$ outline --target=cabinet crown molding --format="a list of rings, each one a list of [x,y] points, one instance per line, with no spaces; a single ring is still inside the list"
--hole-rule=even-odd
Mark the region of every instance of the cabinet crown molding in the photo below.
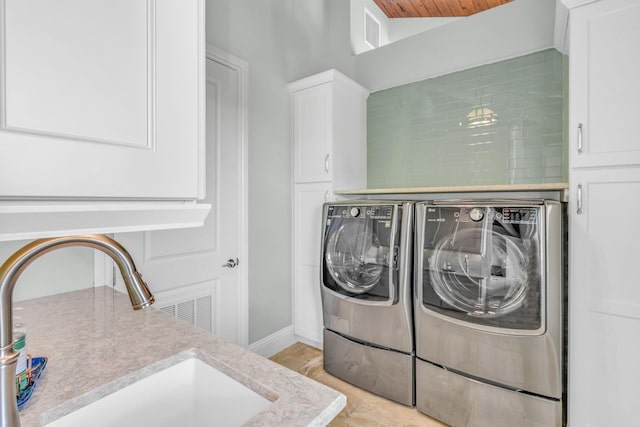
[[[296,81],[289,84],[288,87],[291,92],[296,92],[300,90],[330,82],[335,82],[339,81],[348,85],[355,89],[360,90],[366,97],[370,94],[369,90],[349,77],[335,69],[331,69],[324,72],[305,78]]]
[[[170,202],[157,201],[141,202],[105,201],[87,202],[28,202],[13,202],[0,202],[0,241],[20,240],[82,234],[98,234],[197,227],[202,226],[211,208],[210,204],[187,201],[183,202],[174,201]]]
[[[599,0],[559,0],[563,5],[570,9],[573,8],[577,7],[590,3],[592,3]]]

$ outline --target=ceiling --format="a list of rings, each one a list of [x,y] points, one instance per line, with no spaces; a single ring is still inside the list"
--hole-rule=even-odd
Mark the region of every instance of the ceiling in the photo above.
[[[432,17],[460,17],[472,15],[509,2],[513,0],[373,0],[388,18]]]

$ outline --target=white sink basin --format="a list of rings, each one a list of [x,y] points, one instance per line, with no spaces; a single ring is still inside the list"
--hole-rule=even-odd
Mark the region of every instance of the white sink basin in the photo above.
[[[170,427],[239,426],[272,403],[238,382],[205,363],[195,357],[191,357],[138,381],[62,417],[47,425],[49,427],[78,427],[83,426],[102,427],[148,426],[161,427]]]

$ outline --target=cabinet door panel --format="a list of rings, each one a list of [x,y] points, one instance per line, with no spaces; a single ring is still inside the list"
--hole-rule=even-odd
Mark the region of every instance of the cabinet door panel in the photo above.
[[[296,257],[306,264],[316,265],[320,264],[321,235],[322,227],[322,209],[323,203],[327,202],[331,193],[331,185],[327,183],[313,184],[296,185],[294,189],[294,202],[295,210],[294,215],[295,227],[294,231],[295,233]]]
[[[615,172],[605,170],[591,170],[587,173],[576,172],[571,176],[574,186],[580,185],[582,193],[582,214],[572,213],[572,251],[575,256],[575,278],[583,277],[584,281],[580,287],[586,298],[585,303],[589,309],[610,314],[635,317],[640,319],[640,288],[631,280],[629,267],[637,264],[637,236],[640,236],[640,223],[637,218],[640,206],[640,169],[622,169]]]
[[[571,48],[570,63],[570,159],[572,167],[640,164],[640,135],[636,126],[640,111],[640,87],[637,83],[637,77],[640,73],[640,57],[636,54],[640,37],[640,26],[636,25],[640,17],[640,4],[634,0],[608,0],[596,2],[570,11]],[[579,154],[580,139],[583,150]]]
[[[568,425],[590,427],[625,426],[637,426],[637,404],[638,400],[637,381],[640,376],[640,368],[637,361],[640,350],[640,325],[636,319],[607,315],[596,312],[585,312],[572,332],[579,337],[569,342],[569,350],[570,354],[569,369],[571,377],[568,390],[569,406]]]
[[[0,59],[2,67],[0,101],[0,197],[196,198],[204,191],[200,188],[203,169],[199,163],[203,141],[203,6],[201,0],[113,0],[67,0],[63,2],[0,0],[3,9],[1,30]]]
[[[295,334],[318,343],[322,343],[322,309],[320,293],[320,271],[322,228],[322,204],[327,201],[331,193],[331,183],[312,183],[310,184],[299,184],[294,186],[294,318],[294,326]]]
[[[318,278],[320,275],[319,267],[307,265],[296,265],[296,280],[294,332],[297,336],[302,337],[317,343],[323,343],[322,333],[323,326],[322,319],[322,311],[320,289]]]
[[[148,116],[147,87],[149,80],[147,62],[149,9],[145,1],[118,0],[109,2],[95,0],[65,3],[42,1],[29,2],[8,0],[6,4],[5,57],[6,63],[5,129],[18,132],[37,133],[51,137],[72,138],[85,141],[132,145],[144,148],[149,146],[147,127]],[[40,12],[33,14],[33,3],[37,4]]]
[[[638,261],[637,238],[640,234],[640,223],[637,218],[640,207],[640,168],[572,170],[571,179],[572,199],[570,217],[569,360],[569,425],[599,426],[604,425],[634,425],[638,419],[631,409],[637,399],[635,379],[640,377],[637,355],[640,351],[640,293],[634,268]],[[580,185],[582,200],[578,200],[578,185]],[[580,214],[576,213],[579,203],[582,209]]]
[[[299,183],[328,181],[332,178],[330,172],[332,137],[331,84],[323,84],[293,93],[293,126],[294,160],[294,181]]]

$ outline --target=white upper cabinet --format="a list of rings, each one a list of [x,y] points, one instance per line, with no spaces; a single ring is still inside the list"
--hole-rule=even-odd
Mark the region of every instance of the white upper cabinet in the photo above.
[[[201,224],[211,206],[195,203],[204,196],[205,129],[204,96],[205,41],[204,34],[204,0],[0,0],[0,241],[83,232],[106,232],[196,226]]]
[[[331,87],[328,83],[294,92],[292,105],[293,109],[294,167],[294,181],[298,183],[330,181],[332,177],[330,173],[332,156],[331,145],[331,96]]]
[[[366,186],[366,101],[370,92],[336,70],[331,70],[290,84],[292,103],[294,174],[294,183],[325,182],[332,181],[334,190],[349,189]]]
[[[196,199],[203,196],[204,100],[204,6],[202,0],[67,0],[61,1],[33,0],[0,0],[1,19],[0,34],[0,199],[27,198]]]
[[[640,133],[637,128],[637,121],[640,116],[640,86],[637,79],[640,74],[640,57],[637,53],[640,36],[640,2],[636,0],[608,0],[593,3],[570,10],[570,134],[569,146],[571,167],[611,166],[640,164]]]

